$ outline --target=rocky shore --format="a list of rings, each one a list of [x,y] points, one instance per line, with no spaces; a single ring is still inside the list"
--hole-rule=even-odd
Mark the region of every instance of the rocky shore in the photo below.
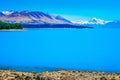
[[[90,72],[88,71],[89,72],[79,71],[65,71],[63,70],[52,72],[36,73],[34,72],[18,72],[10,70],[0,70],[0,80],[120,80],[120,74],[116,73],[112,73],[96,72]]]

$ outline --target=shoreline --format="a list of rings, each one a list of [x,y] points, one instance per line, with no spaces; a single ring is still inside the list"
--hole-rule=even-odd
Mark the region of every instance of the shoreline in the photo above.
[[[118,74],[119,73],[115,73],[99,72],[93,72],[85,71],[87,72],[83,71],[79,71],[65,70],[60,70],[52,72],[44,72],[40,73],[30,72],[19,72],[11,70],[0,70],[0,80],[120,80],[120,73]]]
[[[90,28],[51,28],[47,27],[49,28],[29,28],[17,29],[0,29],[0,32],[13,32],[22,31],[35,30],[39,30],[50,29],[48,30],[57,29],[79,29],[77,30],[82,29],[92,29]]]
[[[25,29],[0,29],[0,32],[15,32],[20,31],[18,32],[22,31],[20,32],[25,31],[27,30]]]

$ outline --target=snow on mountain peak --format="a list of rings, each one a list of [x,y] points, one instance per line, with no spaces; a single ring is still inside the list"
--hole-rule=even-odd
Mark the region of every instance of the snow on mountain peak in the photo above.
[[[15,11],[3,11],[1,12],[5,15],[9,15],[13,13]]]
[[[93,18],[89,20],[81,20],[74,23],[81,24],[99,24],[103,25],[111,21],[107,21],[94,17],[96,18]]]
[[[94,24],[105,24],[107,22],[104,20],[96,18],[92,18],[89,22],[93,23]]]

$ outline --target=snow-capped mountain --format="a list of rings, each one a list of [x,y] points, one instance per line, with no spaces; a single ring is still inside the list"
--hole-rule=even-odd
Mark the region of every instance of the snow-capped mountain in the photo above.
[[[109,22],[110,21],[106,21],[101,19],[96,18],[92,18],[89,22],[92,24],[105,24]]]
[[[29,24],[69,24],[72,23],[68,20],[60,16],[55,16],[45,13],[37,11],[20,11],[22,12],[14,11],[2,11],[4,12],[0,12],[0,21],[12,23],[16,23]]]
[[[80,25],[89,24],[98,24],[102,25],[107,23],[111,21],[106,21],[101,19],[95,18],[93,18],[89,20],[83,20],[75,22],[77,24],[82,24]]]
[[[95,28],[120,28],[120,20],[116,20],[108,21],[100,19],[94,18],[93,18],[89,20],[83,20],[76,22],[73,23],[85,26],[91,26]]]
[[[13,13],[15,11],[3,11],[1,12],[5,15],[9,15]]]

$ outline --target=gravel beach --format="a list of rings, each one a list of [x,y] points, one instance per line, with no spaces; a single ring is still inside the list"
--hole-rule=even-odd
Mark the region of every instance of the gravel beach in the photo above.
[[[87,71],[89,72],[85,71],[87,72],[81,71],[69,71],[61,70],[53,72],[36,73],[34,72],[18,72],[10,70],[0,70],[0,80],[120,80],[120,74],[116,73],[112,73],[96,72],[91,72]]]

